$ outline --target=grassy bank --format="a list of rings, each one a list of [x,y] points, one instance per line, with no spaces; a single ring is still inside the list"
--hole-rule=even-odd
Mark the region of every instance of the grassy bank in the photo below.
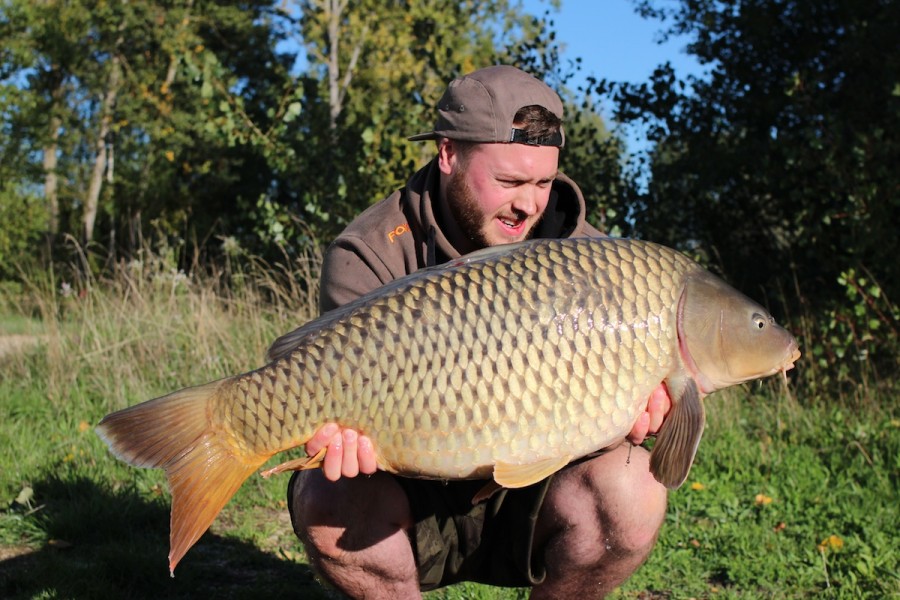
[[[316,256],[296,261],[293,273],[265,268],[226,270],[199,278],[185,275],[160,258],[148,255],[146,260],[123,264],[105,280],[35,277],[23,291],[0,300],[0,333],[33,336],[34,345],[0,356],[0,597],[53,598],[333,597],[315,581],[287,518],[284,495],[287,477],[251,478],[181,564],[174,580],[167,577],[168,495],[161,473],[131,468],[113,459],[92,428],[105,413],[189,385],[259,366],[269,341],[312,316],[316,289],[300,282],[315,281]],[[709,400],[709,425],[688,483],[672,495],[667,521],[651,560],[616,594],[620,598],[879,598],[900,596],[900,414],[891,385],[870,386],[865,397],[810,401],[774,382],[720,393]],[[430,598],[527,598],[526,592],[465,585],[430,594]]]

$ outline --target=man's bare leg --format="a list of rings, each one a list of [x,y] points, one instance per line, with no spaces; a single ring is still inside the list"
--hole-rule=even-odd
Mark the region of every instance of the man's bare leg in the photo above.
[[[641,447],[630,448],[626,443],[600,457],[575,465],[556,474],[540,512],[535,535],[535,546],[546,567],[547,575],[544,582],[534,588],[531,597],[535,599],[560,598],[602,598],[632,575],[648,556],[654,545],[665,515],[667,499],[666,489],[653,478],[649,471],[649,453]]]
[[[328,481],[320,470],[298,473],[290,499],[294,530],[305,546],[313,567],[322,577],[351,598],[384,599],[394,600],[420,597],[418,575],[408,534],[412,521],[409,503],[401,487],[389,474],[379,472],[369,477],[343,478],[336,482]]]

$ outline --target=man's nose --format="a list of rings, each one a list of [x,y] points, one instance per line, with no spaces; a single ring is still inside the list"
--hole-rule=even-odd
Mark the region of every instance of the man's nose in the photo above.
[[[542,192],[538,186],[526,185],[522,187],[513,204],[514,209],[523,213],[528,216],[532,216],[538,213],[540,205],[540,195]]]

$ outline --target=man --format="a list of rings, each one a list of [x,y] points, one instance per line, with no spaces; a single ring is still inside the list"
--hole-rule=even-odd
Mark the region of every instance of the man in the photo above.
[[[353,598],[415,598],[422,591],[465,580],[508,586],[533,586],[532,598],[600,597],[628,578],[649,554],[666,511],[666,491],[649,473],[647,451],[626,441],[569,466],[539,484],[516,490],[503,490],[473,507],[472,499],[484,481],[440,482],[401,478],[375,470],[376,458],[370,439],[332,424],[324,426],[306,446],[310,455],[327,446],[324,469],[294,474],[288,492],[292,521],[319,574]],[[396,278],[484,247],[536,237],[601,236],[586,220],[584,201],[579,187],[558,171],[559,152],[565,141],[562,125],[563,106],[557,94],[537,79],[511,66],[485,68],[453,81],[439,103],[439,115],[434,131],[409,138],[437,140],[437,157],[410,179],[407,186],[364,212],[330,245],[324,259],[320,304],[323,311],[338,307]],[[670,403],[664,387],[659,386],[628,438],[636,444],[658,429]]]

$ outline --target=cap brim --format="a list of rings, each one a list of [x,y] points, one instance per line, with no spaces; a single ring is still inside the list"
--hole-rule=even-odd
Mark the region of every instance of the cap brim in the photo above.
[[[434,140],[440,137],[436,132],[433,131],[429,132],[423,133],[408,137],[408,141],[417,141]]]

